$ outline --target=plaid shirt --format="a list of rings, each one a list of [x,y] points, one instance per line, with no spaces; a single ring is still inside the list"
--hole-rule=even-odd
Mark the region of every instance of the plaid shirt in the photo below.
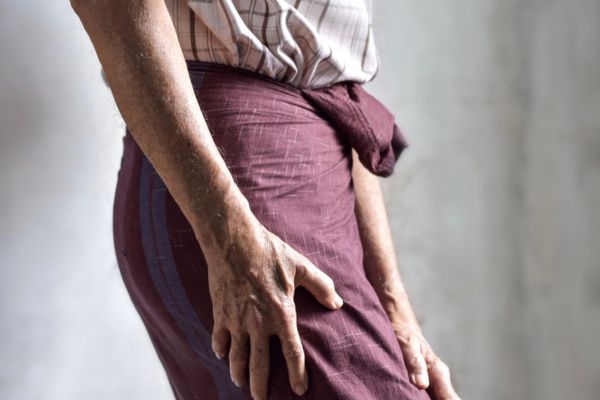
[[[317,88],[331,85],[340,81],[348,80],[364,83],[373,79],[378,71],[380,59],[375,44],[371,24],[371,0],[165,0],[174,23],[182,50],[186,60],[209,61],[249,69],[300,88]]]

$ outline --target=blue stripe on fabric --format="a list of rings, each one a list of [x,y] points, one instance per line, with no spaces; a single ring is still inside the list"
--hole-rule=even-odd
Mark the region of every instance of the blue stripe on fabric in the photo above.
[[[168,235],[166,213],[166,206],[167,190],[163,182],[158,176],[150,162],[144,156],[141,171],[139,193],[139,206],[142,240],[146,260],[152,280],[166,308],[174,319],[203,365],[211,374],[221,400],[229,400],[246,399],[244,392],[231,382],[228,368],[225,362],[216,358],[211,348],[211,335],[203,325],[188,299],[176,268]]]

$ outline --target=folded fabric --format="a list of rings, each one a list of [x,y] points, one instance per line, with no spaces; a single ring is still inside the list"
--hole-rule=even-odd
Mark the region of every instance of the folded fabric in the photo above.
[[[339,82],[331,86],[313,89],[309,88],[301,89],[279,81],[253,71],[224,64],[206,62],[188,61],[188,67],[190,71],[199,70],[227,73],[232,75],[231,80],[238,76],[250,76],[256,78],[255,88],[260,91],[275,88],[279,91],[283,90],[286,94],[300,96],[334,125],[356,151],[362,164],[373,174],[383,177],[392,175],[396,161],[408,144],[402,132],[399,128],[391,111],[381,102],[365,90],[361,83],[350,81]]]
[[[303,95],[317,108],[321,109],[328,117],[346,136],[352,147],[356,150],[363,165],[373,173],[379,176],[386,177],[392,174],[395,163],[404,149],[409,146],[401,131],[395,122],[395,117],[380,101],[366,91],[361,84],[351,81],[344,81],[329,87],[316,89],[306,89],[302,90]]]

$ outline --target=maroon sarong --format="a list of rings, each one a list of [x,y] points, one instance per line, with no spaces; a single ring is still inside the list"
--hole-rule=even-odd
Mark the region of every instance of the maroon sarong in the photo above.
[[[191,79],[201,108],[215,142],[242,193],[246,196],[255,215],[266,227],[308,258],[332,278],[345,303],[341,309],[332,311],[319,304],[311,294],[300,286],[295,293],[298,327],[306,355],[310,389],[301,398],[315,400],[430,399],[426,392],[415,388],[409,381],[399,345],[386,315],[363,270],[363,254],[354,209],[351,147],[356,148],[364,165],[379,176],[389,176],[400,153],[406,146],[390,112],[358,84],[346,81],[324,89],[301,90],[251,71],[208,62],[188,62]],[[237,388],[230,380],[227,357],[218,360],[211,350],[212,308],[208,287],[206,262],[192,229],[151,164],[127,130],[123,139],[124,149],[114,203],[114,239],[119,268],[132,301],[144,324],[165,370],[177,399],[251,399],[249,387]],[[269,399],[279,400],[300,398],[293,393],[289,384],[286,365],[278,340],[273,336],[270,345]]]

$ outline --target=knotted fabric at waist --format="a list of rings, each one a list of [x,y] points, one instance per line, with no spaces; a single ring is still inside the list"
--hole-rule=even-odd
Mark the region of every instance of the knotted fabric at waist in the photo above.
[[[299,88],[253,71],[228,65],[203,61],[194,61],[188,60],[187,63],[192,81],[195,79],[194,72],[217,72],[229,75],[227,81],[251,77],[256,79],[251,89],[256,90],[255,96],[269,96],[269,91],[273,90],[286,92],[286,94],[299,96],[316,109],[338,129],[357,153],[362,164],[374,174],[383,177],[392,175],[395,164],[402,152],[408,145],[401,131],[395,122],[395,118],[391,111],[377,99],[366,91],[360,83],[352,81],[339,82],[329,87],[317,88]]]

